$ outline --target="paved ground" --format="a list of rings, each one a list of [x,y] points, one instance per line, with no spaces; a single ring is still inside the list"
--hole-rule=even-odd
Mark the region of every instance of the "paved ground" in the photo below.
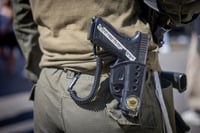
[[[11,76],[6,73],[4,64],[3,63],[1,59],[0,60],[0,133],[29,133],[33,132],[32,127],[33,129],[33,121],[32,106],[33,108],[32,102],[28,100],[28,98],[31,86],[31,82],[26,78],[25,78],[23,73],[22,72],[24,64],[23,59],[22,61],[21,55],[18,59],[17,68],[17,72],[16,74]],[[164,54],[161,53],[159,57],[160,59],[161,65],[164,70],[180,72],[185,72],[185,70],[187,59],[188,48],[189,47],[185,46],[184,47],[174,48],[170,53]],[[174,90],[174,95],[175,107],[180,113],[187,109],[187,102],[185,94],[187,94],[185,92],[181,94]],[[193,127],[192,125],[191,130],[189,133],[198,133],[200,132],[200,128],[198,127]]]

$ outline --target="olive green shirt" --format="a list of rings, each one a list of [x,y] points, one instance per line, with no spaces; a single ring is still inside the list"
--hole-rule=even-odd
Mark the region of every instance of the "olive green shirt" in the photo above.
[[[136,0],[86,0],[82,1],[66,0],[57,0],[53,1],[43,0],[31,0],[30,2],[31,4],[33,15],[35,21],[38,25],[39,37],[39,42],[43,55],[40,63],[40,67],[54,67],[68,69],[85,72],[93,70],[96,68],[96,64],[95,59],[93,54],[92,45],[87,38],[88,26],[90,22],[92,16],[98,16],[102,17],[114,26],[118,30],[128,35],[133,36],[137,30],[146,33],[150,30],[148,25],[143,24],[137,17],[136,12],[139,7]],[[108,63],[111,58],[107,56],[104,59],[105,64]]]

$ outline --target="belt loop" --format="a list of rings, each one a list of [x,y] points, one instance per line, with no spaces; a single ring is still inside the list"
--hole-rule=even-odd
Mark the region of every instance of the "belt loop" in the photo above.
[[[73,71],[66,69],[64,70],[66,74],[66,78],[69,79],[73,79],[78,72]]]

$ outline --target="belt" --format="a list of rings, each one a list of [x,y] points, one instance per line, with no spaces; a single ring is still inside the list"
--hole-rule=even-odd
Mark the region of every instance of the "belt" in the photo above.
[[[64,70],[66,74],[66,78],[69,79],[73,79],[78,72],[77,72],[70,70],[66,69]]]

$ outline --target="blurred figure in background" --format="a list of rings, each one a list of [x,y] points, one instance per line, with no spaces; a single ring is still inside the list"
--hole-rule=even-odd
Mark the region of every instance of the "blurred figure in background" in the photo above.
[[[188,92],[187,94],[189,107],[190,109],[186,111],[182,114],[183,119],[189,124],[197,126],[200,126],[200,86],[200,18],[198,18],[194,23],[193,28],[192,39],[188,56],[187,71],[186,71],[188,79]]]
[[[13,14],[10,0],[3,0],[2,2],[1,0],[0,13],[0,53],[1,57],[3,60],[6,66],[7,72],[10,74],[14,74],[16,71],[16,48],[18,48],[18,43],[16,39],[15,35],[13,31],[12,23],[13,19]]]

